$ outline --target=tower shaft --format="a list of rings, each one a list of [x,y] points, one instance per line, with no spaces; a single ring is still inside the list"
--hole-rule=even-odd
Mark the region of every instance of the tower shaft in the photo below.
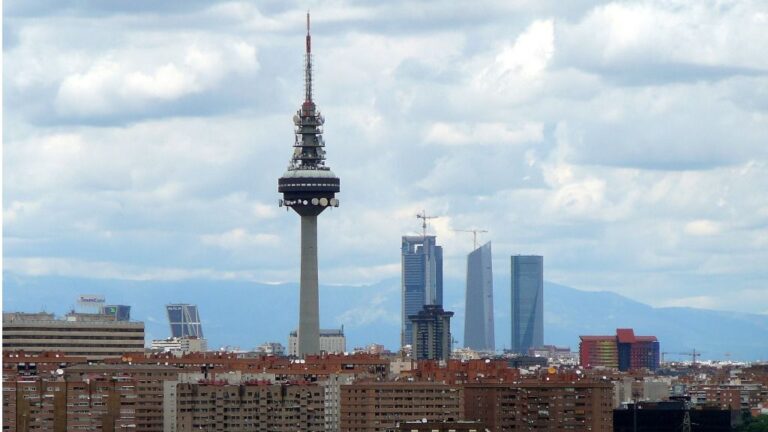
[[[300,280],[300,299],[299,326],[297,334],[298,344],[298,355],[302,357],[308,354],[316,354],[320,353],[319,344],[319,299],[318,276],[317,233],[317,216],[301,216],[301,257]]]

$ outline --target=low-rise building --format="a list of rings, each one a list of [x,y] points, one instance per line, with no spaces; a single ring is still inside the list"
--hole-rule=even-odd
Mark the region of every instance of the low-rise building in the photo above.
[[[461,386],[430,382],[357,382],[353,384],[341,386],[341,409],[340,430],[344,432],[377,432],[396,429],[401,422],[425,420],[431,421],[456,421],[461,419]]]
[[[169,405],[175,402],[175,419],[167,419],[167,432],[203,430],[210,431],[235,432],[257,430],[325,432],[324,399],[323,388],[316,384],[303,382],[273,383],[266,381],[245,383],[236,385],[213,381],[202,381],[197,383],[177,383],[175,387],[175,400],[171,399],[170,392],[166,391]]]
[[[340,329],[321,329],[319,345],[320,351],[329,354],[336,354],[346,352],[346,339],[344,335],[343,327]],[[297,331],[295,330],[289,334],[288,349],[288,355],[296,357],[298,356],[298,342]]]
[[[208,351],[207,342],[208,340],[194,337],[171,337],[164,339],[157,339],[152,341],[151,346],[152,351],[170,352],[176,355],[181,355],[186,353],[203,352]]]
[[[84,356],[91,360],[99,360],[109,357],[118,357],[127,353],[144,353],[145,331],[144,322],[118,321],[116,316],[101,314],[91,314],[71,313],[66,315],[64,319],[56,319],[53,314],[43,313],[28,314],[24,313],[3,313],[2,345],[4,351],[22,351],[26,353],[37,354],[45,352],[60,352],[69,356]]]
[[[617,329],[615,336],[580,336],[579,358],[581,366],[586,368],[603,367],[613,368],[623,371],[634,370],[644,368],[654,371],[659,368],[660,358],[660,347],[656,336],[635,336],[633,329]]]
[[[466,384],[464,388],[464,404],[463,419],[479,421],[492,431],[523,430],[531,431],[574,430],[610,431],[612,426],[612,386],[608,383],[583,380],[573,381],[526,381],[514,383],[488,383]]]

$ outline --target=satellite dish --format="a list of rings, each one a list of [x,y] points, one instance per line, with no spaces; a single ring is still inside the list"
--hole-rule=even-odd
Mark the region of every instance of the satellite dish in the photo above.
[[[328,205],[328,199],[324,197],[322,198],[320,198],[319,202],[321,206],[325,206],[324,207]]]
[[[58,368],[57,370],[56,368],[55,374],[58,376],[62,376],[64,374],[64,370],[60,368]]]
[[[319,203],[319,202],[318,198],[312,198],[311,201],[312,205],[318,205]]]

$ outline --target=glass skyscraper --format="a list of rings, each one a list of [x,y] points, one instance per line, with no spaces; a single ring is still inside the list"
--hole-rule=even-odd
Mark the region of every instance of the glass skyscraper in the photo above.
[[[402,236],[402,310],[401,345],[412,345],[412,324],[408,316],[419,314],[424,305],[443,305],[443,254],[442,247],[436,245],[436,236]]]
[[[491,243],[489,242],[471,252],[467,258],[467,269],[465,313],[464,346],[479,351],[495,351],[493,302],[492,258]]]
[[[543,346],[543,256],[526,256],[518,255],[511,257],[511,308],[512,312],[511,335],[511,347],[514,352],[526,354],[530,348]]]
[[[194,337],[202,339],[203,335],[202,327],[198,311],[197,305],[185,304],[170,304],[166,306],[172,337],[182,338],[183,337]]]

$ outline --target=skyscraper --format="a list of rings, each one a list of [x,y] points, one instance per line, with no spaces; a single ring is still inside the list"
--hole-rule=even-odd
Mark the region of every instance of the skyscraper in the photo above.
[[[418,360],[449,360],[451,352],[451,345],[452,339],[450,329],[450,319],[455,313],[448,311],[444,311],[441,305],[426,305],[417,314],[408,316],[412,324],[412,358]]]
[[[172,337],[180,338],[185,337],[194,337],[199,339],[203,339],[203,332],[197,305],[187,304],[170,304],[166,306]]]
[[[543,346],[543,256],[525,256],[519,255],[511,257],[511,292],[512,320],[511,329],[512,339],[511,347],[514,352],[527,354],[529,348]]]
[[[412,345],[412,326],[409,316],[417,314],[421,311],[424,305],[442,305],[443,300],[442,247],[436,245],[436,236],[402,236],[402,310],[401,345]]]
[[[478,351],[495,351],[493,304],[492,258],[491,243],[488,242],[470,253],[467,258],[467,272],[465,313],[464,346]]]
[[[295,138],[293,154],[286,171],[278,181],[278,191],[284,195],[279,203],[294,210],[301,218],[301,254],[298,341],[298,356],[320,353],[320,348],[317,240],[317,216],[328,207],[338,207],[339,203],[335,196],[340,190],[340,180],[325,164],[325,144],[322,138],[324,119],[313,101],[312,88],[312,66],[311,43],[309,14],[307,14],[307,26],[305,64],[305,100],[293,119],[295,127]]]

